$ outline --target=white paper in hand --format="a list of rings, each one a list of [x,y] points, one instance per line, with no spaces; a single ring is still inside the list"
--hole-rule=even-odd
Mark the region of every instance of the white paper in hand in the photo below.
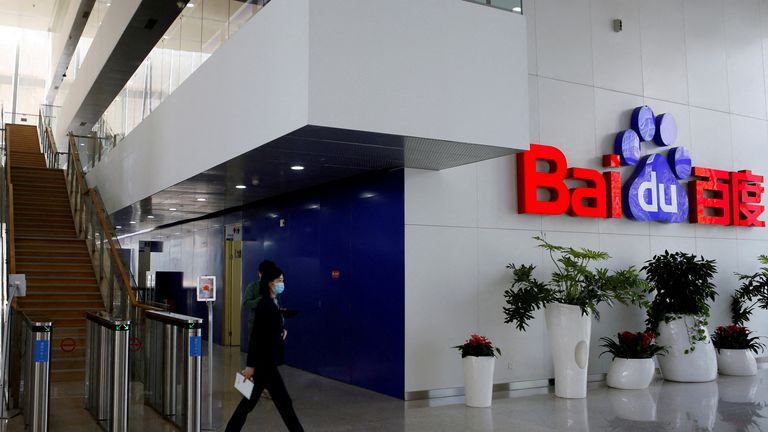
[[[234,386],[245,398],[250,399],[251,395],[253,391],[254,384],[252,379],[244,380],[244,376],[240,373],[236,373]]]

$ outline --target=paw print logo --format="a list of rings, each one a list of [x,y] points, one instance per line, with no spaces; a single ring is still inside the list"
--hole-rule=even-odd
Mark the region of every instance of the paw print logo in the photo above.
[[[660,147],[668,147],[674,144],[677,138],[677,127],[674,117],[667,113],[655,116],[651,108],[647,106],[641,106],[634,109],[631,118],[631,128],[620,132],[615,139],[615,154],[619,155],[622,165],[636,166],[635,171],[623,187],[623,207],[626,214],[632,219],[646,221],[656,221],[670,223],[679,223],[685,221],[688,215],[688,199],[686,191],[679,181],[690,177],[692,163],[689,151],[683,147],[670,148],[665,157],[662,153],[657,153],[641,156],[641,143],[651,142]]]

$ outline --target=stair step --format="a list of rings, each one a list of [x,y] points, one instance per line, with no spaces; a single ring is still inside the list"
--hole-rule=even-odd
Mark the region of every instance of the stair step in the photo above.
[[[52,373],[57,370],[77,370],[84,369],[85,365],[85,347],[83,346],[75,345],[74,351],[68,352],[64,352],[58,344],[54,347],[52,347],[51,364],[51,371]],[[54,354],[57,352],[62,354],[58,356]]]
[[[45,303],[39,302],[25,302],[20,297],[17,304],[20,310],[41,311],[61,310],[82,311],[87,311],[85,312],[104,310],[104,305],[102,301],[95,302],[84,302],[86,301],[61,303],[62,302],[49,302]]]
[[[58,310],[50,310],[42,312],[43,313],[30,311],[30,319],[38,321],[51,321],[55,322],[58,320],[73,320],[80,321],[85,320],[87,312],[80,310],[73,310],[62,309]]]
[[[93,271],[93,268],[89,262],[74,263],[50,262],[43,262],[39,260],[35,260],[34,262],[22,262],[21,264],[17,258],[17,270],[23,270],[32,272],[45,271],[64,272],[75,271],[79,272],[84,271]]]
[[[51,369],[51,374],[50,376],[51,382],[79,382],[84,381],[85,377],[85,368],[81,369],[71,369],[59,370]]]
[[[31,247],[35,246],[52,247],[85,247],[85,240],[81,239],[50,239],[39,237],[22,237],[20,238],[16,237],[16,246],[22,245]]]
[[[19,298],[19,302],[23,300],[23,304],[30,306],[45,303],[61,303],[62,305],[74,303],[81,303],[90,305],[94,302],[98,302],[96,306],[103,305],[100,293],[84,294],[72,294],[68,293],[62,294],[38,293],[31,289],[24,298]]]
[[[17,268],[20,265],[33,265],[37,264],[58,265],[90,265],[91,263],[90,257],[86,256],[85,257],[79,256],[50,256],[42,255],[36,256],[20,255],[16,255]]]

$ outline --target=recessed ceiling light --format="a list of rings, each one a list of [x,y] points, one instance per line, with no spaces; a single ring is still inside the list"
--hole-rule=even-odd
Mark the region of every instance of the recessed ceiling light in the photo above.
[[[187,4],[186,7],[191,8],[195,7],[195,5],[194,4],[190,2],[190,3]]]
[[[80,146],[85,146],[85,144],[84,143],[80,143]]]
[[[147,218],[149,219],[153,219],[156,218],[152,215],[148,215]]]
[[[119,226],[119,225],[114,228],[119,229],[123,228],[121,227],[123,226]]]
[[[196,200],[201,202],[206,201],[206,198],[197,198]]]
[[[138,222],[134,221],[131,221],[128,223],[132,224],[136,224]]]
[[[522,12],[522,8],[518,6],[514,7],[512,9],[513,12],[518,12],[518,13]]]
[[[376,193],[370,192],[365,192],[361,194],[360,197],[365,199],[370,198],[376,196]]]
[[[181,233],[180,232],[176,232],[176,233],[173,234],[175,235],[180,235]]]
[[[295,166],[291,166],[291,169],[295,171],[299,171],[304,170],[304,166],[298,165],[293,165]]]
[[[174,208],[170,208],[167,210],[171,211],[175,211],[178,209]]]
[[[236,185],[235,187],[238,189],[246,189],[246,186],[244,185]]]

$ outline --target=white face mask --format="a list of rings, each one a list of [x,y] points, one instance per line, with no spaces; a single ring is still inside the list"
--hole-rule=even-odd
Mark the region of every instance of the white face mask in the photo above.
[[[274,289],[275,294],[278,295],[282,294],[284,292],[285,286],[283,282],[277,282]]]

